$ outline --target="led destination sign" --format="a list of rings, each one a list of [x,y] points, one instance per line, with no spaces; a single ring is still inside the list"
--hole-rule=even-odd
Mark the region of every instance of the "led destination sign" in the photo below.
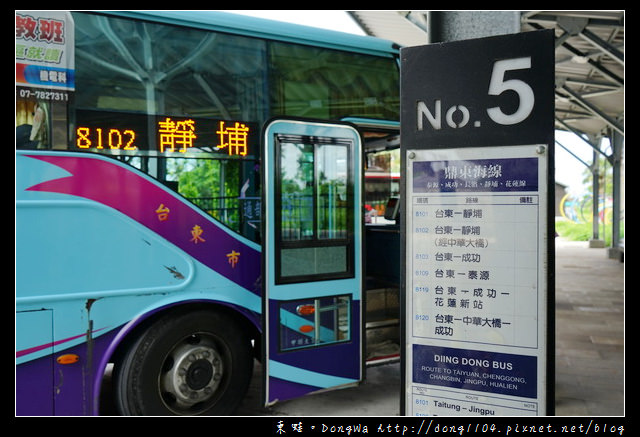
[[[92,128],[84,126],[76,128],[76,146],[81,149],[116,149],[129,150],[133,151],[139,149],[136,145],[136,132],[131,129],[122,130],[113,128],[102,128],[98,127]]]
[[[228,156],[244,157],[252,154],[252,149],[256,141],[257,128],[254,123],[191,117],[156,116],[90,111],[78,111],[74,142],[76,149],[98,151],[105,150],[133,152],[138,151],[154,151],[167,155],[183,154],[196,150],[211,152],[219,152]]]

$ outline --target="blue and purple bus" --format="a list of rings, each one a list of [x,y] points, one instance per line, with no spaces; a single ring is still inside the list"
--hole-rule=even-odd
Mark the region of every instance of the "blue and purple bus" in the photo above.
[[[399,352],[399,231],[394,216],[380,222],[367,221],[367,171],[391,173],[398,156],[399,86],[398,48],[387,41],[208,11],[117,12],[16,11],[16,320],[16,415],[100,415],[111,401],[120,415],[232,415],[246,393],[257,361],[263,366],[265,405],[326,389],[353,386],[363,380],[367,365],[397,359]],[[375,194],[396,201],[391,183],[381,185],[378,177]]]

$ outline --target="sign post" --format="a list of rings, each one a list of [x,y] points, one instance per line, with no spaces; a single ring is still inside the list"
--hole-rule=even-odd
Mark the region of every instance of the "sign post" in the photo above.
[[[403,172],[403,333],[404,337],[402,414],[410,416],[461,415],[469,416],[552,415],[554,400],[554,260],[553,205],[554,55],[553,32],[542,31],[407,48],[401,51],[402,146]]]

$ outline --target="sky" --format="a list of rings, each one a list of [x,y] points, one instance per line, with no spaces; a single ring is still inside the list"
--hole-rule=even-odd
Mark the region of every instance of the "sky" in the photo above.
[[[349,15],[346,11],[334,10],[234,10],[225,12],[230,12],[298,24],[362,35],[366,34]],[[560,146],[555,145],[555,153],[556,181],[566,186],[569,193],[577,195],[587,192],[590,187],[584,187],[582,183],[586,166]],[[590,146],[572,133],[556,131],[556,140],[589,165],[593,159],[593,152]]]
[[[556,181],[568,187],[567,190],[572,194],[580,194],[591,191],[591,185],[584,186],[582,182],[584,178],[584,173],[587,168],[580,160],[590,165],[593,161],[593,148],[573,133],[562,131],[555,131],[555,140],[564,146],[581,159],[579,160],[573,156],[562,147],[556,145],[555,152],[556,169],[555,174]],[[608,147],[608,141],[601,146],[606,154],[611,154],[611,150]]]
[[[339,31],[361,35],[367,35],[350,16],[346,11],[332,10],[231,10],[224,12],[228,12],[281,21],[326,29]]]

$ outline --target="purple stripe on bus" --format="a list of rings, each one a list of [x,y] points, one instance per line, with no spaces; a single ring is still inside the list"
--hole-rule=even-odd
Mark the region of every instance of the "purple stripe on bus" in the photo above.
[[[104,335],[93,339],[90,346],[86,343],[79,344],[59,353],[76,354],[80,357],[79,361],[73,364],[59,364],[51,354],[16,366],[16,415],[41,416],[61,415],[66,416],[93,415],[99,414],[100,393],[103,380],[105,363],[102,357],[111,346],[114,338],[121,330],[114,330]],[[43,376],[52,378],[43,380]],[[91,358],[87,355],[91,351]]]
[[[78,338],[84,337],[88,334],[86,332],[81,334],[64,339],[59,340],[51,343],[48,343],[18,351],[16,353],[16,358],[17,358],[42,350],[51,347],[55,346],[74,340]],[[102,328],[97,330],[92,331],[92,333],[96,333],[106,328]]]
[[[196,259],[237,284],[254,293],[260,294],[260,279],[261,257],[260,252],[238,240],[215,224],[211,219],[152,181],[113,162],[93,157],[29,155],[30,157],[44,161],[65,169],[72,175],[48,181],[32,186],[27,190],[51,192],[74,195],[98,202],[121,212],[163,237]]]
[[[269,377],[269,387],[271,398],[269,401],[274,401],[276,400],[281,401],[294,399],[302,396],[322,389],[322,387],[318,387],[311,385],[303,384],[272,377]]]

